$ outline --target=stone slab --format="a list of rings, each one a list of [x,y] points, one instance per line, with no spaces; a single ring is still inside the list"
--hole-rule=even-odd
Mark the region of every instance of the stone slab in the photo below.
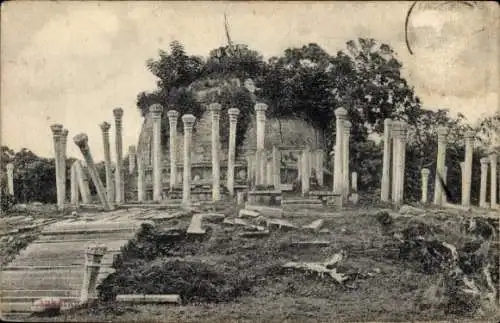
[[[318,219],[307,225],[305,225],[302,227],[304,230],[316,232],[320,230],[321,226],[324,224],[324,220],[322,219]]]
[[[196,235],[202,235],[206,233],[206,230],[202,228],[202,224],[203,216],[202,214],[194,214],[192,217],[191,222],[187,230],[187,234]]]
[[[297,229],[298,227],[292,223],[288,221],[280,219],[270,219],[267,221],[267,225],[269,229],[278,230],[290,230]]]
[[[239,211],[239,217],[242,218],[255,218],[261,215],[260,214],[260,213],[255,211],[244,209],[243,209]]]

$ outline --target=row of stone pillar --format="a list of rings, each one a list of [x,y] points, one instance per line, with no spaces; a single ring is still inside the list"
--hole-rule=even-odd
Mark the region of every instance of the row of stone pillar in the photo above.
[[[384,140],[383,163],[381,186],[381,200],[385,202],[391,201],[396,204],[400,204],[404,199],[404,194],[406,146],[408,133],[407,132],[408,127],[406,122],[389,119],[384,119]]]
[[[446,184],[446,179],[447,167],[445,166],[446,160],[446,151],[448,131],[446,127],[442,126],[437,129],[438,139],[438,144],[436,165],[435,186],[433,202],[437,205],[443,205],[447,203],[446,196],[442,184]],[[465,134],[465,156],[464,161],[460,163],[462,177],[461,194],[462,198],[461,203],[463,207],[470,207],[472,175],[472,170],[474,143],[474,139],[475,135],[473,131],[467,131]],[[490,197],[491,208],[497,208],[497,155],[492,153],[489,157],[485,157],[480,160],[481,168],[480,201],[479,203],[480,207],[487,207],[486,200],[486,195],[488,167],[491,164],[491,199]],[[429,169],[425,168],[421,170],[422,182],[422,203],[427,203]]]
[[[153,143],[152,147],[153,163],[153,200],[157,201],[161,200],[162,183],[161,178],[161,116],[164,108],[158,104],[156,104],[151,106],[149,110],[153,123]],[[212,197],[214,201],[220,200],[220,112],[222,109],[221,105],[217,103],[213,103],[209,105],[212,121],[212,175],[213,179],[212,190]],[[190,114],[182,115],[182,120],[184,128],[183,181],[183,203],[187,204],[190,200],[191,178],[191,156],[192,134],[193,128],[196,118]],[[234,195],[234,172],[236,141],[236,134],[237,118],[239,114],[239,109],[232,108],[228,110],[230,125],[228,161],[227,187],[230,194]],[[177,144],[177,123],[179,114],[176,110],[171,110],[166,113],[169,120],[170,168],[170,189],[173,189],[176,183],[177,175],[176,142]],[[139,201],[144,201],[145,196],[144,175],[144,166],[141,160],[138,160],[138,197]]]
[[[50,127],[53,135],[54,146],[55,164],[56,181],[57,201],[57,206],[59,210],[63,210],[65,206],[66,186],[66,150],[67,142],[68,130],[63,128],[63,125],[59,124],[54,124]]]
[[[350,136],[351,122],[347,120],[347,110],[343,108],[339,108],[335,110],[336,122],[336,140],[334,154],[333,187],[333,192],[342,196],[346,201],[350,192],[349,175],[349,148]]]

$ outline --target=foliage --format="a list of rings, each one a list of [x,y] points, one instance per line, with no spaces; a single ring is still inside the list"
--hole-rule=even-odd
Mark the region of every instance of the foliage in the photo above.
[[[2,187],[2,192],[0,204],[1,206],[1,210],[3,214],[9,213],[13,208],[13,207],[16,203],[15,198],[13,195],[8,194],[7,190],[4,189],[4,187]]]

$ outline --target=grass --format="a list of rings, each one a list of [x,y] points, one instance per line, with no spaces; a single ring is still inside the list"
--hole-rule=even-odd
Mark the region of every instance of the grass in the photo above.
[[[406,234],[432,234],[442,240],[458,245],[466,240],[459,233],[463,220],[456,216],[423,216],[399,219],[384,227],[371,209],[352,209],[325,219],[322,233],[310,233],[296,230],[272,232],[268,237],[254,238],[243,238],[238,235],[243,228],[206,222],[207,235],[199,240],[182,234],[174,238],[166,233],[167,228],[176,227],[183,231],[189,224],[189,217],[163,221],[157,228],[144,231],[123,250],[123,257],[115,262],[117,272],[109,276],[100,287],[101,299],[93,304],[67,312],[56,318],[57,321],[104,321],[179,322],[302,322],[452,320],[461,321],[474,318],[461,314],[447,313],[446,308],[423,309],[421,305],[422,293],[441,278],[439,270],[433,272],[425,271],[416,259],[401,259],[393,233],[402,231],[410,226],[419,228]],[[337,271],[350,275],[349,281],[341,285],[330,279],[282,268],[287,261],[324,261],[342,250],[348,254]],[[116,293],[176,293],[183,297],[183,305],[125,305],[109,301]],[[305,240],[329,240],[331,245],[324,247],[297,248],[292,243]],[[214,205],[208,211],[221,211],[229,216],[237,215],[237,210],[233,207]],[[297,226],[311,223],[316,217],[291,218]],[[500,315],[486,317],[488,321],[498,321]]]

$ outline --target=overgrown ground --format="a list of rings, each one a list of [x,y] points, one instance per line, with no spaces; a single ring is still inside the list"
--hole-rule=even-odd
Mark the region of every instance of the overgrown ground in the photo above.
[[[57,318],[62,321],[78,320],[93,321],[97,320],[163,322],[291,322],[453,320],[478,319],[498,322],[500,316],[494,312],[478,308],[478,297],[460,297],[460,293],[449,289],[450,274],[449,265],[453,260],[452,252],[433,241],[444,241],[457,247],[460,265],[469,268],[467,274],[484,293],[484,281],[479,270],[488,260],[492,266],[490,270],[494,285],[498,286],[498,250],[491,246],[485,256],[477,246],[484,240],[484,230],[478,233],[477,227],[484,227],[482,220],[474,224],[475,232],[464,233],[471,224],[462,217],[446,213],[395,218],[371,209],[359,209],[335,214],[325,219],[321,232],[305,232],[301,230],[274,230],[268,237],[250,238],[239,237],[244,228],[216,223],[206,223],[207,233],[201,240],[183,234],[189,223],[190,217],[165,221],[154,228],[147,228],[123,250],[123,257],[115,261],[116,273],[109,276],[100,287],[100,300],[89,307],[76,309]],[[337,271],[348,276],[348,280],[340,285],[330,277],[281,268],[288,261],[325,261],[342,251],[347,255],[337,266]],[[121,305],[112,301],[114,295],[134,293],[157,294],[181,294],[183,305]],[[313,240],[330,241],[328,246],[297,247],[293,243]],[[318,217],[311,216],[289,219],[296,225],[308,224]],[[237,210],[225,207],[222,212],[234,217]],[[438,254],[426,255],[437,250]]]

